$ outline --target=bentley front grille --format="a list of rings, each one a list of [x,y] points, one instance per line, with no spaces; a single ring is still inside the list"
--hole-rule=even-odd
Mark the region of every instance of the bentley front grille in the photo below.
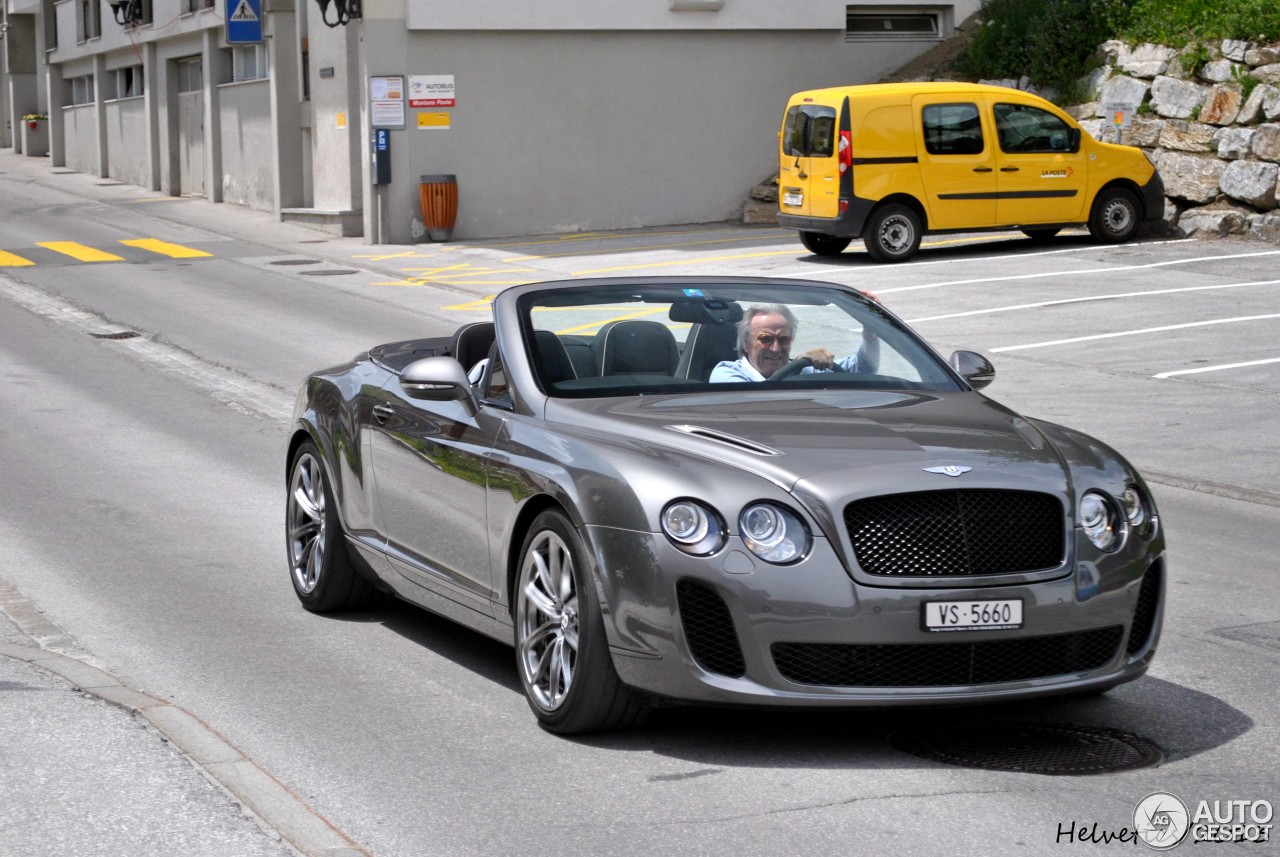
[[[771,648],[776,667],[785,678],[798,684],[845,687],[933,687],[977,685],[1038,679],[1090,671],[1106,666],[1116,655],[1125,630],[1120,625],[1085,632],[963,643],[909,644],[833,644],[775,643]]]
[[[711,588],[691,580],[682,580],[677,585],[677,600],[685,635],[693,657],[704,668],[710,672],[736,678],[745,675],[745,663],[732,617],[723,599]]]
[[[879,496],[851,502],[844,510],[844,519],[858,564],[868,574],[899,578],[922,577],[972,576],[1027,572],[1053,568],[1063,563],[1065,543],[1064,517],[1061,502],[1050,494],[1010,490],[945,490]]]

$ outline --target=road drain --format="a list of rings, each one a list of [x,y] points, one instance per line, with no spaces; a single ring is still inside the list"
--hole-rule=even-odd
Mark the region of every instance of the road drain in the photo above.
[[[286,259],[282,260],[271,261],[269,264],[283,266],[304,265],[319,264],[321,260],[311,259]]]
[[[313,276],[326,276],[349,275],[357,273],[355,270],[337,269],[320,269],[316,270],[300,272],[302,275]]]
[[[124,340],[139,337],[139,333],[132,331],[121,331],[112,333],[94,333],[90,335],[96,338],[106,340]]]
[[[932,761],[963,767],[1053,775],[1086,775],[1122,772],[1157,765],[1163,760],[1163,753],[1156,745],[1133,734],[1108,728],[1046,723],[991,723],[943,727],[928,727],[901,731],[892,736],[891,742],[897,749]]]

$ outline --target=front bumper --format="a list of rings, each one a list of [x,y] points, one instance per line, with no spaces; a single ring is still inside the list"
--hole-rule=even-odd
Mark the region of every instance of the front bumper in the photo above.
[[[826,539],[817,538],[807,559],[791,567],[772,566],[754,559],[735,537],[715,558],[690,558],[656,535],[603,528],[588,528],[615,667],[625,684],[655,697],[677,701],[770,706],[865,706],[994,701],[1103,688],[1138,678],[1147,670],[1157,644],[1163,601],[1162,553],[1156,549],[1125,559],[1123,567],[1085,574],[1066,573],[1053,580],[1004,586],[915,589],[899,585],[869,586],[852,579]],[[1022,629],[933,633],[921,627],[922,602],[1014,598],[1024,601]],[[1141,599],[1148,614],[1133,633]]]

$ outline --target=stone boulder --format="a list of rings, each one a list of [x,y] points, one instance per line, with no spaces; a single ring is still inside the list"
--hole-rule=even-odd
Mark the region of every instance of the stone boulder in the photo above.
[[[1251,67],[1256,67],[1280,63],[1280,46],[1265,46],[1248,50],[1245,55],[1244,62]]]
[[[1220,190],[1228,197],[1261,209],[1274,209],[1276,205],[1276,193],[1277,179],[1280,175],[1280,164],[1248,160],[1236,160],[1227,165],[1220,180]]]
[[[1256,78],[1265,83],[1272,84],[1280,83],[1280,63],[1274,63],[1256,67],[1251,70],[1251,74]]]
[[[1258,127],[1251,141],[1251,152],[1256,159],[1273,162],[1280,162],[1280,124],[1267,124]]]
[[[1130,77],[1117,76],[1108,80],[1103,84],[1098,102],[1097,115],[1105,118],[1107,105],[1116,104],[1132,105],[1135,109],[1144,101],[1151,86],[1147,84]]]
[[[1280,88],[1267,84],[1258,84],[1252,91],[1241,107],[1235,121],[1239,124],[1248,125],[1262,121],[1265,115],[1265,107],[1268,97],[1272,97],[1280,101]]]
[[[1232,40],[1228,39],[1222,41],[1220,48],[1221,53],[1226,59],[1238,62],[1244,62],[1247,54],[1251,47],[1251,43],[1240,40]]]
[[[1244,234],[1248,230],[1250,219],[1254,212],[1232,205],[1219,203],[1214,205],[1190,209],[1183,212],[1178,221],[1177,232],[1186,237],[1221,237]]]
[[[1206,63],[1198,72],[1198,76],[1203,80],[1215,83],[1223,83],[1233,80],[1233,71],[1236,65],[1228,59],[1221,59]]]
[[[1249,219],[1249,235],[1254,238],[1275,243],[1280,243],[1280,214],[1268,213],[1264,214],[1254,214]]]
[[[1149,79],[1164,74],[1177,52],[1172,48],[1150,44],[1141,44],[1131,50],[1126,49],[1118,54],[1116,65],[1127,74],[1136,77]]]
[[[1255,129],[1238,127],[1223,128],[1214,134],[1213,141],[1217,146],[1218,157],[1225,160],[1237,160],[1249,157],[1251,153],[1251,143]]]
[[[1203,104],[1208,94],[1208,89],[1200,85],[1166,76],[1156,77],[1151,86],[1151,104],[1154,111],[1165,118],[1186,119]]]
[[[1170,150],[1184,152],[1208,152],[1213,150],[1213,139],[1217,128],[1204,123],[1178,120],[1172,120],[1165,123],[1160,132],[1158,142],[1159,147]]]
[[[1216,199],[1226,163],[1216,157],[1204,157],[1176,152],[1162,152],[1155,163],[1165,186],[1166,195],[1173,199],[1202,204]]]
[[[1219,126],[1234,124],[1241,109],[1243,100],[1240,84],[1218,84],[1212,88],[1201,110],[1199,117],[1201,122]]]
[[[1130,126],[1122,131],[1120,140],[1122,144],[1148,149],[1155,149],[1159,144],[1160,136],[1168,120],[1145,116],[1135,116],[1131,121]]]

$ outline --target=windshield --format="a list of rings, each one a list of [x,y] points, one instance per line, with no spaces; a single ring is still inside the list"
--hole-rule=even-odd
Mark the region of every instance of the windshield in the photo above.
[[[553,397],[596,397],[734,389],[877,389],[950,392],[961,389],[951,373],[925,345],[874,301],[848,289],[805,284],[692,283],[664,285],[617,285],[532,292],[519,299],[522,324],[534,371],[543,390]]]

